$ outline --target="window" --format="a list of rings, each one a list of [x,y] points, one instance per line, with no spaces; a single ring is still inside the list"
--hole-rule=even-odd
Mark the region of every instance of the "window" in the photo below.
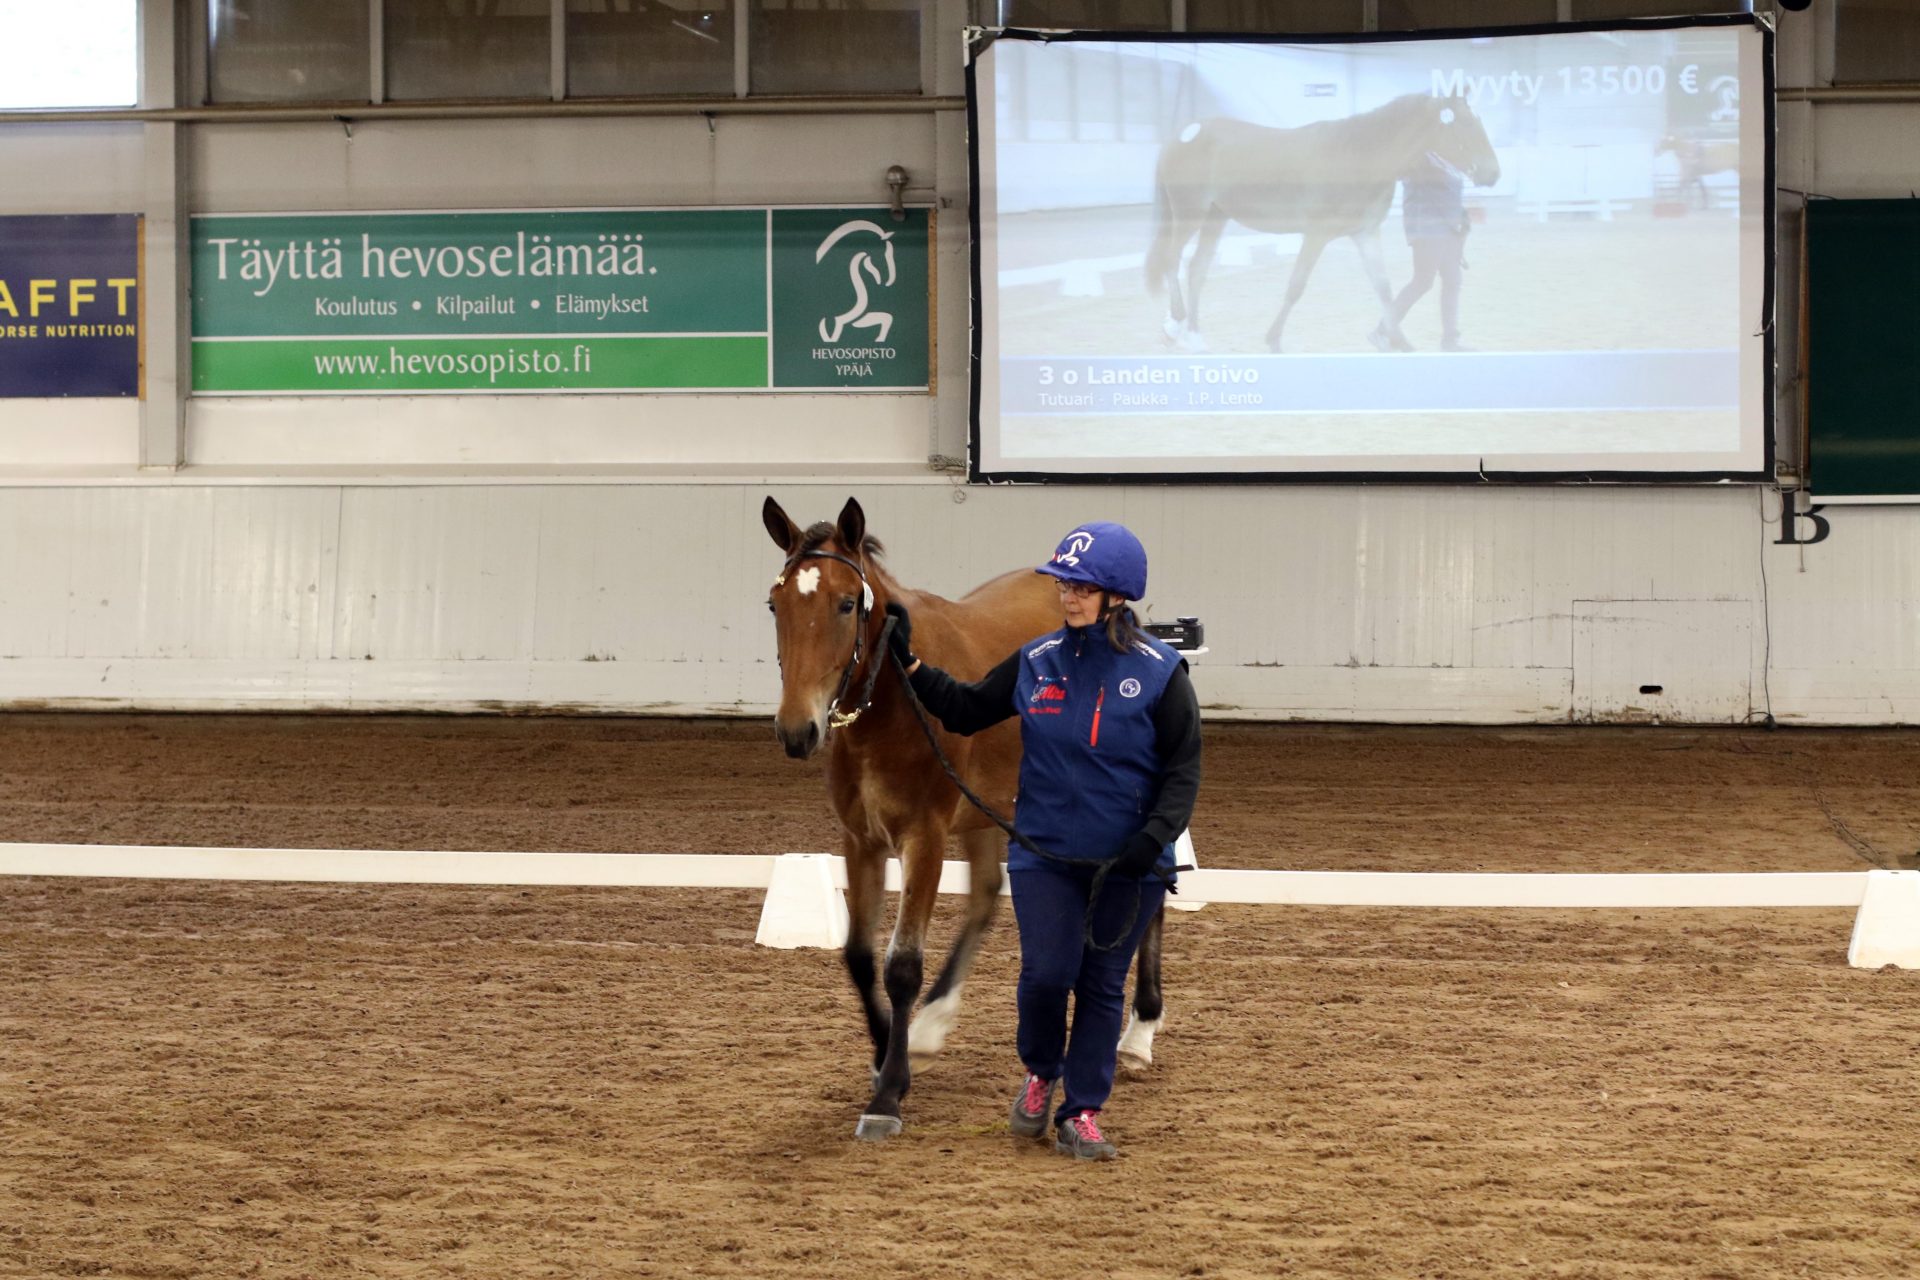
[[[1659,17],[1703,13],[1737,13],[1750,11],[1751,5],[1743,0],[1688,0],[1682,3],[1671,0],[1572,0],[1571,19],[1575,21],[1607,20],[1616,18]]]
[[[939,0],[197,0],[206,14],[208,100],[218,103],[340,103],[510,100],[732,96],[738,88],[739,35],[744,7],[749,90],[760,95],[918,94],[921,90],[930,16]],[[1163,28],[1172,0],[1110,0],[1121,26],[1144,14]],[[1089,0],[969,0],[977,6],[1104,10],[1107,5]],[[72,60],[98,70],[100,23],[89,20]],[[37,47],[0,24],[0,73],[8,72],[9,54]],[[73,0],[71,10],[115,8],[132,18],[141,0]],[[69,13],[66,5],[0,0],[0,18],[13,11]],[[28,79],[17,71],[0,76],[0,106],[8,90],[20,91]],[[138,83],[132,31],[127,32],[129,84]]]
[[[975,7],[981,12],[980,25],[1037,28],[1108,30],[1168,30],[1171,25],[1171,0],[984,0]]]
[[[138,24],[135,0],[66,0],[62,3],[0,3],[0,108],[39,109],[131,106],[136,103],[139,81]]]
[[[368,8],[365,4],[314,5],[303,0],[216,0],[209,8],[209,97],[216,103],[296,102],[302,101],[365,102],[370,96]]]
[[[1468,29],[1510,25],[1549,24],[1557,21],[1558,7],[1556,0],[1378,0],[1378,30],[1385,31]]]
[[[1198,32],[1353,33],[1363,31],[1364,5],[1361,0],[1187,0],[1187,29]]]
[[[1834,82],[1845,84],[1911,82],[1920,81],[1920,4],[1898,0],[1836,0]]]
[[[917,93],[920,89],[921,5],[919,0],[752,0],[749,12],[750,88],[756,94]]]
[[[546,0],[384,0],[386,95],[389,100],[547,98],[551,95],[551,8]]]
[[[664,95],[730,95],[733,91],[735,16],[732,0],[568,0],[566,15],[568,97]]]

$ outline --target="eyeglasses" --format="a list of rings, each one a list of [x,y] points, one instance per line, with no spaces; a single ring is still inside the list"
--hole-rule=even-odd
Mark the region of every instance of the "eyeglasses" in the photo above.
[[[1086,598],[1099,594],[1103,588],[1093,584],[1072,581],[1056,578],[1056,588],[1061,594],[1079,598]]]

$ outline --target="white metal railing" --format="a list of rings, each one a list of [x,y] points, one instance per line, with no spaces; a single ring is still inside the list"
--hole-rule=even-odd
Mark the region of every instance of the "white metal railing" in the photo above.
[[[845,936],[845,862],[831,855],[629,854],[538,852],[391,851],[0,843],[0,875],[358,883],[708,888],[764,891],[761,941],[780,946],[837,946]],[[1920,967],[1920,872],[1886,871],[1787,873],[1492,873],[1282,871],[1203,868],[1180,873],[1180,899],[1192,903],[1469,909],[1770,908],[1858,908],[1849,961],[1865,967]],[[968,888],[966,863],[943,862],[940,892],[963,893]],[[900,888],[900,863],[890,861],[887,888]]]

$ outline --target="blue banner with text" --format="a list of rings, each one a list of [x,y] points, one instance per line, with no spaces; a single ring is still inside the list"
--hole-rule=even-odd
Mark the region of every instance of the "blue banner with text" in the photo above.
[[[140,219],[139,215],[0,216],[0,397],[128,397],[140,395]]]

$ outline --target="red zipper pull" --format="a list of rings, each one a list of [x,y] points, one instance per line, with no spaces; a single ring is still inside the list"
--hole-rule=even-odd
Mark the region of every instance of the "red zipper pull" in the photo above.
[[[1090,739],[1090,746],[1097,746],[1100,722],[1101,708],[1103,704],[1105,690],[1103,685],[1099,691],[1096,700],[1096,705],[1092,720]]]

